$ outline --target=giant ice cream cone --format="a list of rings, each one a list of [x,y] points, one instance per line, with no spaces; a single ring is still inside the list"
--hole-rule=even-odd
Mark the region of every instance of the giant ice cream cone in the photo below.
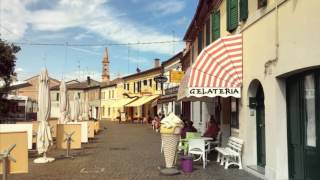
[[[176,134],[161,134],[161,136],[163,143],[163,147],[165,160],[166,168],[172,168],[174,164],[175,160],[175,157],[177,149],[178,142],[180,138],[180,136]]]
[[[171,114],[165,118],[161,121],[161,125],[160,130],[163,146],[166,168],[171,168],[174,166],[175,158],[177,150],[177,146],[180,138],[180,133],[183,126],[183,122],[178,117],[173,114]]]

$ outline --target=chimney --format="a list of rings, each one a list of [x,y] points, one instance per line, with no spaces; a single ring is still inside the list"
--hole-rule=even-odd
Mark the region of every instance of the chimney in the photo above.
[[[160,60],[161,59],[158,58],[154,59],[154,67],[157,68],[155,67],[160,67]]]
[[[87,83],[89,87],[91,83],[91,79],[90,76],[87,76]]]

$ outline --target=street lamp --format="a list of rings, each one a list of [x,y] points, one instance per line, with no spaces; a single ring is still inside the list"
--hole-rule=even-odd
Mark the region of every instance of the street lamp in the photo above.
[[[163,71],[164,70],[162,70],[160,75],[155,77],[154,76],[154,81],[158,83],[161,83],[161,95],[165,95],[163,93],[163,84],[168,81],[168,79],[165,75],[164,77]],[[164,114],[163,104],[162,102],[161,109],[161,113]]]

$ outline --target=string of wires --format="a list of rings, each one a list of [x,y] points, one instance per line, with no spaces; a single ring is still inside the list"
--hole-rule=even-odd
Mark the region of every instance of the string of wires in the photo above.
[[[61,43],[42,43],[24,42],[14,42],[14,44],[21,45],[39,46],[79,46],[101,46],[120,46],[137,45],[144,45],[161,44],[179,43],[185,42],[181,40],[171,40],[169,41],[163,41],[145,42],[138,42],[120,43],[67,43],[69,42]]]

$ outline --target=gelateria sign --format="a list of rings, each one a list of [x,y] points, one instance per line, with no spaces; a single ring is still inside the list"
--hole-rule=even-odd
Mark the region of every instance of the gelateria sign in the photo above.
[[[203,96],[210,97],[214,97],[218,96],[223,97],[231,97],[240,98],[241,96],[241,88],[188,88],[188,92],[187,96],[200,97],[205,97]]]

